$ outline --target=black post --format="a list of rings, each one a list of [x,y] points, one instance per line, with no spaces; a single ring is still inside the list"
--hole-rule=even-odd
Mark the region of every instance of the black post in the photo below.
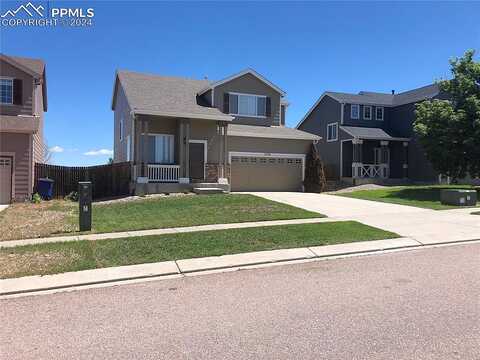
[[[92,222],[92,183],[88,181],[84,182],[78,182],[79,206],[79,231],[90,231]]]

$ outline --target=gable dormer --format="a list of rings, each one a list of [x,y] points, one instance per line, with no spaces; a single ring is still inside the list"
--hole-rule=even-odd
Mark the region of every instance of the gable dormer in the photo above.
[[[212,83],[198,94],[203,97],[209,99],[212,106],[217,108],[225,114],[229,114],[235,117],[233,123],[248,125],[269,126],[278,126],[285,123],[284,117],[282,117],[286,109],[286,102],[282,99],[285,95],[284,91],[253,70],[248,69],[219,81]]]

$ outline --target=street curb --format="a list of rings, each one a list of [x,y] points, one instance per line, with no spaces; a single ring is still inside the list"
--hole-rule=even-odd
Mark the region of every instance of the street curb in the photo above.
[[[408,238],[378,240],[341,244],[320,246],[324,254],[320,255],[313,250],[318,247],[284,249],[198,258],[152,263],[93,269],[42,276],[36,275],[17,278],[0,279],[0,296],[40,292],[49,290],[60,289],[121,281],[164,276],[178,274],[183,274],[240,267],[319,258],[344,254],[360,253],[405,247],[412,247],[412,242],[419,243]],[[347,249],[363,248],[359,251]],[[345,247],[346,251],[337,251]],[[403,246],[397,244],[404,242]],[[325,253],[331,250],[329,254]]]
[[[55,290],[86,287],[90,285],[97,285],[122,282],[133,280],[168,278],[173,275],[186,276],[216,271],[237,270],[243,268],[249,268],[257,266],[275,264],[286,264],[304,260],[309,261],[322,260],[347,256],[373,254],[385,251],[409,250],[452,245],[458,243],[463,244],[480,240],[480,239],[461,240],[452,242],[435,244],[422,244],[412,238],[397,238],[380,240],[302,248],[298,248],[235,254],[212,257],[187,259],[146,264],[131,265],[111,268],[92,269],[68,273],[40,276],[36,275],[18,278],[0,279],[0,298],[18,295],[32,295]],[[15,283],[31,281],[38,286],[38,281],[49,281],[68,276],[80,276],[87,273],[97,273],[127,272],[131,269],[144,266],[153,267],[162,267],[168,264],[172,266],[174,262],[176,271],[169,270],[139,274],[132,276],[120,276],[102,280],[80,281],[55,285],[31,287],[24,286],[23,288],[19,286],[15,290]],[[259,253],[263,257],[264,261],[245,261],[233,262],[229,265],[207,266],[182,270],[182,266],[179,262],[193,261],[200,262],[209,260],[216,261],[223,259],[230,260],[241,257],[245,257]],[[305,255],[279,258],[278,254],[287,251],[303,251]],[[365,246],[365,250],[353,251],[334,251],[338,249],[352,245],[356,247]],[[331,253],[318,254],[313,250],[315,248],[332,249]],[[6,283],[12,288],[6,291],[2,291]],[[264,259],[267,254],[272,254],[271,259]],[[403,240],[406,245],[395,245]],[[378,244],[380,246],[369,246]]]

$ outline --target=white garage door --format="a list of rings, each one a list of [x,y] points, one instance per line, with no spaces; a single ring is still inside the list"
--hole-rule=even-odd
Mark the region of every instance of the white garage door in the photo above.
[[[8,204],[11,202],[12,182],[12,159],[9,157],[0,157],[0,204]]]
[[[272,156],[239,156],[231,156],[231,187],[232,191],[301,191],[303,180],[303,158]]]

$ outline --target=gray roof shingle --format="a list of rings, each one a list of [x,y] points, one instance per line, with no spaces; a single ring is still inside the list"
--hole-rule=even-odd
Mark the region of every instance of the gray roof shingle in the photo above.
[[[39,76],[42,76],[44,72],[45,67],[45,63],[40,59],[27,58],[2,54],[1,55],[12,60],[22,66],[28,69],[34,73]]]
[[[325,94],[330,96],[338,101],[348,103],[355,103],[373,105],[393,106],[397,106],[420,101],[431,98],[439,94],[439,88],[437,84],[432,84],[423,87],[408,91],[392,95],[392,94],[362,91],[356,94],[326,91]]]
[[[340,129],[344,131],[348,134],[355,138],[362,139],[385,140],[410,140],[407,138],[401,138],[393,137],[380,128],[363,127],[341,126],[340,125]]]
[[[262,126],[244,125],[238,124],[229,124],[228,129],[228,136],[245,137],[271,138],[280,139],[308,140],[318,140],[322,138],[319,136],[299,130],[280,126],[274,126],[272,127]]]
[[[206,87],[210,83],[206,80],[196,80],[177,77],[170,77],[146,74],[127,71],[118,71],[117,76],[124,90],[129,104],[132,110],[138,114],[146,114],[166,116],[230,121],[234,118],[221,112],[216,108],[202,106],[197,103],[197,92]]]

